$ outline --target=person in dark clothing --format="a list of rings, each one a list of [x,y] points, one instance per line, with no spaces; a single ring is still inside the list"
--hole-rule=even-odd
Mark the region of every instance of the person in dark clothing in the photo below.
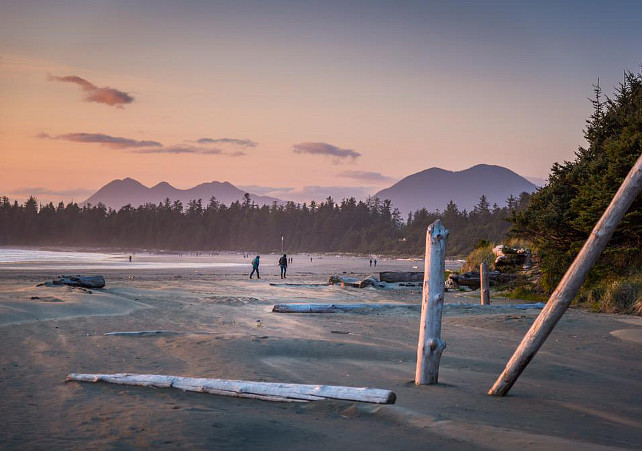
[[[259,269],[260,257],[258,254],[252,261],[252,267],[253,267],[252,271],[250,275],[250,278],[251,280],[253,275],[255,271],[257,275],[257,279],[260,279]]]
[[[377,265],[377,261],[378,260],[374,259],[374,267],[378,266]]]
[[[370,267],[372,267],[372,263],[373,263],[372,259],[369,260]]]
[[[281,278],[286,278],[286,275],[288,263],[288,259],[285,253],[283,255],[279,260],[278,265],[280,266]]]

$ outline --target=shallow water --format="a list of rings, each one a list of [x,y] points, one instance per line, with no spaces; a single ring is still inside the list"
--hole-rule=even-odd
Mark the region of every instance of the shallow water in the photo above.
[[[231,261],[234,255],[228,254],[221,256],[194,257],[175,255],[159,255],[147,253],[135,254],[66,251],[56,251],[32,249],[0,248],[0,269],[121,269],[134,270],[138,269],[209,268],[232,268],[249,267],[251,263],[239,261],[235,262]],[[133,261],[129,262],[129,255],[133,255]]]

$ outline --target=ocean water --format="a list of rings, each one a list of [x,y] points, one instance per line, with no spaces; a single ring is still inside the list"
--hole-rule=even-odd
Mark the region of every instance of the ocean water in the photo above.
[[[229,254],[210,256],[170,255],[143,253],[135,254],[44,250],[34,249],[4,248],[0,247],[0,269],[131,269],[146,269],[199,268],[241,268],[249,267],[250,263],[233,254]],[[129,262],[129,255],[133,255],[133,261]]]

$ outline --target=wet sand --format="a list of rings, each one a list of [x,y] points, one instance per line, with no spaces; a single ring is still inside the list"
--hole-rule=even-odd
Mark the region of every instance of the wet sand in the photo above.
[[[51,269],[0,269],[0,442],[4,449],[98,448],[321,449],[516,449],[580,449],[639,448],[642,438],[641,318],[569,311],[507,397],[495,398],[485,395],[539,311],[456,306],[478,302],[477,294],[447,293],[442,335],[447,345],[441,361],[440,385],[416,387],[413,383],[420,312],[396,308],[375,313],[271,314],[272,304],[285,302],[346,303],[419,303],[420,293],[415,289],[390,290],[358,289],[322,285],[330,272],[344,272],[358,276],[371,274],[367,259],[325,257],[312,263],[296,255],[287,282],[309,286],[282,285],[274,255],[262,259],[262,280],[249,280],[244,267],[101,269],[108,286],[91,294],[76,289],[35,287],[62,272]],[[162,389],[63,382],[69,372],[106,373],[131,372],[263,381],[365,386],[394,390],[398,403],[384,406],[340,401],[323,401],[304,404],[276,403]],[[111,331],[164,330],[182,333],[134,337],[103,335]],[[418,263],[380,260],[377,270],[410,269]]]

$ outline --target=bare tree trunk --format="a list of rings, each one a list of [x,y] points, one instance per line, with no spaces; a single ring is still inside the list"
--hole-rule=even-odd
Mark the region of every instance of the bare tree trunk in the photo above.
[[[490,305],[489,282],[488,265],[485,259],[480,265],[480,279],[481,305]]]
[[[441,326],[444,295],[444,289],[445,257],[448,232],[439,219],[427,227],[425,261],[420,330],[417,351],[417,362],[415,380],[415,384],[419,385],[436,384],[438,380],[439,366],[441,355],[446,346],[441,339]]]
[[[578,255],[551,296],[548,302],[518,347],[504,370],[488,393],[494,396],[503,396],[508,393],[515,382],[542,345],[579,291],[586,277],[610,239],[617,226],[635,199],[642,189],[642,154],[625,179],[608,207],[598,222]]]

